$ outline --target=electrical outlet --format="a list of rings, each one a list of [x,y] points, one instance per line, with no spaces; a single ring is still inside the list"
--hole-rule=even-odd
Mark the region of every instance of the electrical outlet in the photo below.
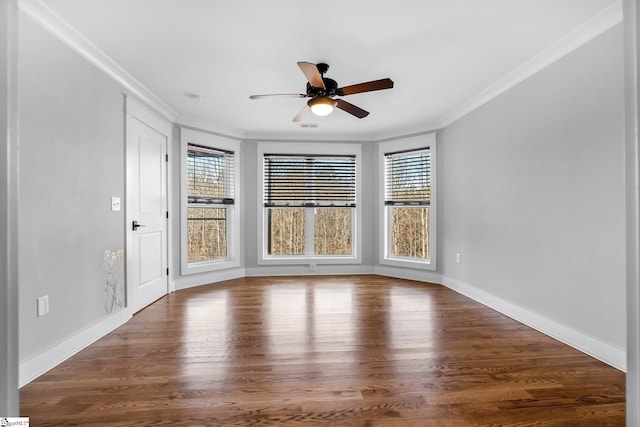
[[[461,264],[461,255],[462,254],[458,253],[456,255],[456,262],[457,264]]]
[[[37,317],[41,317],[49,312],[49,300],[48,295],[44,295],[46,296],[39,297],[37,300]]]
[[[311,272],[315,272],[316,270],[316,264],[314,263],[310,264],[309,265],[309,271]]]

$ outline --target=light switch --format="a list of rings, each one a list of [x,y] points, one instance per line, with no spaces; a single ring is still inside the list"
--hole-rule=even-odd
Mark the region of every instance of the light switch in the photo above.
[[[37,300],[37,317],[41,317],[49,312],[49,300],[48,295],[44,295],[46,296],[39,297]]]
[[[120,211],[121,209],[121,202],[120,197],[112,197],[111,200],[111,210],[114,211]]]

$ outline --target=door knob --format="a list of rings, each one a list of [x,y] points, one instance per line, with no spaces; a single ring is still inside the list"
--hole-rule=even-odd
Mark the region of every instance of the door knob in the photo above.
[[[145,227],[145,225],[139,224],[135,219],[132,223],[132,230],[135,231],[139,228],[141,227]]]

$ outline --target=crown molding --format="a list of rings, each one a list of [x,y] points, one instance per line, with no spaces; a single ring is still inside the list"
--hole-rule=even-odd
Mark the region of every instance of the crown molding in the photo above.
[[[172,108],[146,87],[67,22],[41,0],[19,0],[19,6],[20,10],[81,56],[97,67],[122,86],[124,90],[167,120],[173,122],[178,115]]]
[[[617,1],[553,44],[481,92],[447,114],[440,119],[442,126],[447,126],[500,95],[588,42],[621,22],[623,18],[622,7],[622,0]]]
[[[408,127],[391,130],[377,134],[373,141],[377,142],[382,142],[400,139],[413,136],[438,132],[443,128],[443,124],[439,121],[430,121],[420,125],[412,127]]]
[[[174,123],[177,126],[203,131],[222,136],[240,140],[246,139],[245,132],[233,128],[225,127],[210,123],[206,121],[198,120],[183,116],[179,116],[175,118]]]

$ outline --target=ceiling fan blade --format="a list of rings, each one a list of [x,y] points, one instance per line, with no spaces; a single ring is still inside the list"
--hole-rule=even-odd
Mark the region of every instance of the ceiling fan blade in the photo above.
[[[252,95],[248,98],[253,99],[276,98],[303,98],[307,96],[306,94],[268,94],[264,95]]]
[[[305,107],[294,117],[292,121],[295,122],[299,122],[305,119],[311,111],[310,106],[309,108],[306,104]]]
[[[365,92],[374,91],[393,88],[394,83],[390,78],[382,79],[363,83],[347,86],[337,89],[336,93],[340,96],[344,96],[354,94]]]
[[[322,79],[322,76],[318,70],[317,65],[312,63],[306,62],[296,62],[312,87],[325,89],[324,83]]]
[[[358,107],[341,99],[336,99],[336,107],[361,119],[369,115],[369,112]]]

